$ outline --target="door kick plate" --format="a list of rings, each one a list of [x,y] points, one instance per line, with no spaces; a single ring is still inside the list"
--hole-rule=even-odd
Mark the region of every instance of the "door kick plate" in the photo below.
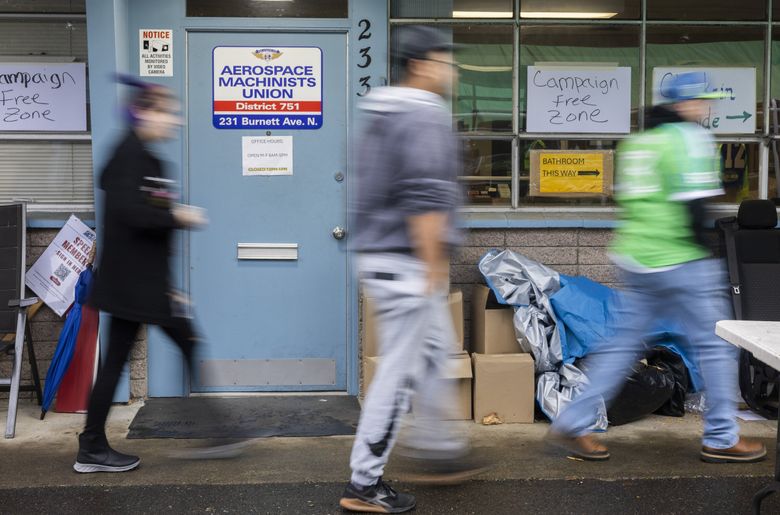
[[[283,243],[237,243],[237,260],[298,260],[298,244],[293,243],[289,244]]]
[[[209,387],[254,386],[333,386],[336,382],[336,361],[332,359],[312,358],[304,359],[262,359],[230,360],[200,360],[200,386]]]

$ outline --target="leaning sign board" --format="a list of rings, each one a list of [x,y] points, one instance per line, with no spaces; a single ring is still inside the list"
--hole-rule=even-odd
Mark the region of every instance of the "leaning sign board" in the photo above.
[[[699,124],[715,133],[738,134],[751,134],[755,132],[756,124],[756,69],[749,67],[732,68],[704,67],[659,67],[653,69],[653,105],[669,102],[669,81],[678,74],[683,72],[700,71],[705,73],[708,84],[707,91],[721,94],[721,99],[710,101],[706,116],[699,120]]]
[[[529,195],[534,196],[550,196],[554,197],[577,196],[606,196],[611,195],[613,181],[614,159],[614,152],[610,150],[531,150],[530,157],[530,182]]]
[[[58,131],[86,131],[86,79],[84,63],[0,63],[0,131],[37,131],[41,132]]]
[[[630,129],[631,103],[631,69],[626,67],[554,66],[529,66],[527,81],[527,131],[542,133],[554,132],[561,133],[628,133]]]
[[[71,215],[65,226],[61,229],[52,242],[28,271],[25,277],[26,285],[59,316],[63,315],[74,301],[75,287],[80,274],[88,264],[89,256],[96,237],[95,233],[75,216]]]
[[[239,47],[222,46],[213,48],[213,126],[218,129],[285,129],[290,130],[319,129],[323,123],[322,50],[316,47]]]

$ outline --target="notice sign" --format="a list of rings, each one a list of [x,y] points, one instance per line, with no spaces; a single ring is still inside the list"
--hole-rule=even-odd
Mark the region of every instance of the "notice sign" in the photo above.
[[[592,151],[564,150],[551,151],[545,150],[531,150],[531,157],[530,196],[587,196],[592,195],[599,196],[611,194],[613,175],[614,154],[612,150],[596,150]]]
[[[64,64],[46,63],[2,63],[0,67],[0,131],[85,131],[87,127],[86,120],[86,79],[84,63],[68,63]]]
[[[322,102],[322,50],[316,47],[216,47],[213,51],[213,125],[218,129],[272,128],[293,130],[318,129],[323,125]]]
[[[268,137],[242,137],[242,163],[244,176],[260,176],[293,175],[293,136],[270,136]]]
[[[543,67],[529,66],[527,81],[527,132],[551,132],[576,133],[630,133],[631,95],[631,69],[627,67]]]
[[[25,283],[36,295],[58,315],[62,316],[73,303],[75,296],[75,289],[80,273],[86,268],[91,250],[96,238],[95,233],[72,214],[68,221],[42,255],[27,272]]]
[[[168,29],[141,29],[139,36],[140,50],[139,48],[140,72],[140,76],[158,76],[173,77],[173,53],[172,30]]]
[[[701,126],[715,133],[740,134],[754,134],[756,127],[756,69],[751,67],[733,68],[676,67],[672,68],[653,68],[653,105],[669,102],[668,91],[669,81],[677,74],[685,72],[698,71],[704,72],[707,78],[708,86],[707,90],[721,95],[722,99],[712,100],[708,103],[708,110],[705,116],[698,122]]]

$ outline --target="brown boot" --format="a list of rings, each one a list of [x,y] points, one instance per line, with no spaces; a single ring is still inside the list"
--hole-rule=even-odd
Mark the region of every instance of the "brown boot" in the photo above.
[[[551,430],[548,432],[547,439],[549,443],[566,451],[570,457],[576,458],[589,461],[604,461],[609,459],[610,455],[607,447],[597,441],[595,437],[591,434],[576,437],[561,434]]]
[[[764,444],[760,442],[740,437],[739,441],[733,447],[725,449],[715,449],[707,446],[703,446],[701,452],[701,460],[710,463],[751,463],[761,461],[766,458],[766,448]]]

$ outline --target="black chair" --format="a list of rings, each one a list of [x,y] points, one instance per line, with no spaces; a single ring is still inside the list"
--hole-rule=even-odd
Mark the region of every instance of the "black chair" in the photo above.
[[[738,216],[719,219],[716,224],[727,259],[733,309],[735,319],[748,320],[780,321],[780,230],[776,228],[778,221],[776,207],[771,200],[747,200],[740,204]],[[748,352],[743,350],[741,354],[739,380],[742,397],[751,409],[768,418],[778,419],[778,380],[780,376],[777,371],[757,360]]]
[[[13,438],[15,434],[16,416],[19,390],[35,391],[40,405],[42,401],[40,381],[30,331],[28,316],[28,309],[39,303],[36,297],[25,298],[26,244],[26,208],[24,204],[0,205],[0,336],[12,334],[14,343],[3,345],[2,351],[13,356],[13,364],[10,378],[0,378],[0,391],[10,391],[5,438]],[[27,345],[33,384],[21,385],[21,371],[25,341]]]

